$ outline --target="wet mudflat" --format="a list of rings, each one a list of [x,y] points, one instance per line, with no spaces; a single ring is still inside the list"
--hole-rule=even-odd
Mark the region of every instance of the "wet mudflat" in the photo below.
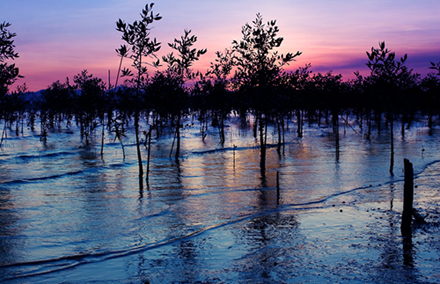
[[[153,141],[150,187],[139,190],[134,140],[126,139],[127,158],[123,161],[120,145],[109,136],[101,159],[98,134],[94,145],[84,147],[75,126],[50,133],[47,142],[42,142],[37,134],[29,131],[18,137],[10,133],[0,153],[0,280],[7,283],[234,283],[438,283],[440,279],[440,188],[440,136],[437,129],[428,130],[423,123],[415,124],[403,137],[395,136],[396,163],[394,176],[389,175],[389,132],[384,130],[367,141],[360,132],[340,128],[340,155],[336,157],[335,142],[331,128],[313,126],[306,129],[302,138],[297,138],[294,129],[287,132],[283,154],[278,155],[275,147],[269,147],[266,174],[262,177],[259,165],[259,147],[250,127],[244,130],[233,117],[228,123],[225,146],[219,145],[217,129],[211,128],[206,140],[202,143],[197,125],[185,130],[182,137],[182,158],[178,164],[169,156],[172,134]],[[415,224],[410,245],[405,244],[400,232],[403,180],[403,158],[409,158],[415,167],[415,193],[414,206],[426,221]],[[280,194],[276,189],[276,171],[280,172]],[[267,144],[276,144],[275,134],[272,140]]]

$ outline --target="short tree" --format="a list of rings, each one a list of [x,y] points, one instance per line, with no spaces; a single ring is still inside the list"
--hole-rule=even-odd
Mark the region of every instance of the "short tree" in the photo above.
[[[384,111],[390,124],[391,133],[390,134],[391,153],[390,164],[390,173],[393,174],[394,158],[394,146],[393,123],[395,119],[395,115],[398,108],[402,106],[406,101],[400,97],[404,92],[405,90],[410,88],[412,84],[416,81],[418,75],[412,75],[412,70],[407,68],[405,64],[407,57],[406,53],[403,58],[396,60],[395,52],[393,52],[385,47],[385,42],[379,42],[379,48],[372,47],[370,52],[366,52],[369,60],[366,64],[371,72],[370,76],[366,78],[365,83],[369,85],[371,93],[373,96],[371,99],[376,102],[377,106],[383,106],[385,107]]]
[[[96,120],[99,116],[102,125],[104,125],[104,113],[106,105],[106,101],[105,94],[106,86],[102,79],[95,77],[91,74],[88,74],[88,70],[83,70],[80,74],[75,75],[73,80],[76,85],[75,88],[81,92],[75,97],[75,112],[77,118],[81,124],[81,134],[85,136],[86,144],[90,144],[88,138],[98,125]]]

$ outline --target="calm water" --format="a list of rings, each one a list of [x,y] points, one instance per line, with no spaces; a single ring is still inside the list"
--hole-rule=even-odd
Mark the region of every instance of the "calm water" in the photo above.
[[[440,239],[437,226],[415,232],[413,243],[421,242],[411,252],[411,266],[405,263],[399,227],[402,197],[403,157],[413,162],[416,176],[416,205],[432,215],[439,212],[440,154],[440,130],[429,131],[423,122],[415,124],[402,139],[397,124],[395,134],[395,176],[389,175],[390,135],[386,129],[379,135],[374,131],[371,141],[364,140],[362,129],[340,128],[340,156],[336,159],[335,142],[331,127],[305,127],[304,138],[297,138],[295,125],[290,121],[283,155],[279,156],[275,147],[268,149],[266,178],[260,175],[258,142],[252,135],[252,126],[241,130],[238,118],[231,118],[226,129],[226,141],[223,147],[219,144],[218,130],[211,127],[204,143],[197,125],[184,130],[182,141],[182,158],[178,164],[169,158],[172,136],[166,135],[153,140],[150,189],[139,190],[134,136],[130,128],[124,141],[126,157],[124,162],[120,144],[108,133],[102,159],[100,153],[100,129],[91,146],[83,147],[78,128],[74,126],[50,133],[47,142],[40,142],[39,131],[25,130],[23,137],[10,130],[0,153],[0,281],[7,283],[77,283],[90,282],[139,283],[231,283],[303,283],[307,282],[394,283],[440,282]],[[273,129],[269,128],[268,143],[276,144],[277,136]],[[280,195],[278,200],[276,189],[276,171],[280,172]]]

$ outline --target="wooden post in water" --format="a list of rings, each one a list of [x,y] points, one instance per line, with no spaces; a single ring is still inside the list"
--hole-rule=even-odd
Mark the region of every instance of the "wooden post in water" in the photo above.
[[[410,163],[408,159],[404,159],[404,189],[403,206],[402,219],[401,228],[402,236],[406,237],[409,236],[410,238],[412,232],[411,227],[413,211],[413,196],[414,192],[413,173],[413,167],[412,163]]]

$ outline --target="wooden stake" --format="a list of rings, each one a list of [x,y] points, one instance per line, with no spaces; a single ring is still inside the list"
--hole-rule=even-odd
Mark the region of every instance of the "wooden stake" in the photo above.
[[[413,196],[414,192],[413,173],[413,167],[412,163],[410,163],[408,159],[404,159],[404,189],[403,206],[402,219],[401,228],[402,236],[406,237],[407,236],[411,236],[411,231],[412,233],[411,227],[413,211]]]

